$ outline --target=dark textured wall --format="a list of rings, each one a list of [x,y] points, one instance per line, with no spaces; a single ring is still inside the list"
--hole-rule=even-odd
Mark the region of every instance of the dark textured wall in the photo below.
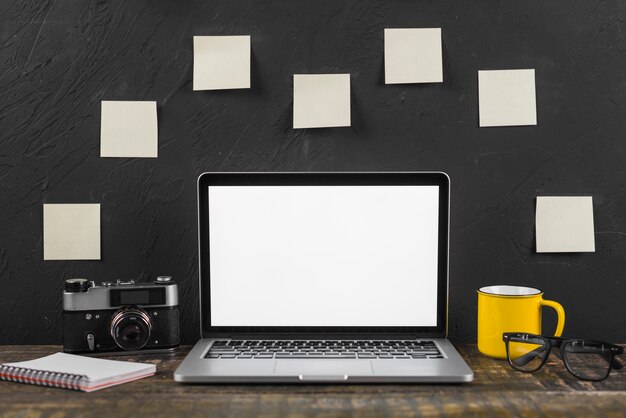
[[[182,286],[182,316],[185,342],[193,342],[198,337],[195,178],[202,171],[444,170],[452,177],[450,305],[450,337],[456,342],[475,338],[476,287],[501,283],[535,285],[564,304],[567,314],[566,335],[626,341],[626,282],[626,164],[626,49],[625,1],[554,0],[514,1],[297,0],[281,1],[174,1],[4,0],[0,6],[0,343],[53,343],[61,340],[61,295],[63,279],[79,276],[94,279],[146,279],[162,273],[174,276]],[[586,194],[594,196],[596,253],[552,255],[534,253],[534,209],[536,195]],[[477,69],[536,68],[538,127],[478,128]],[[42,203],[102,203],[102,261],[42,261]],[[159,159],[103,159],[99,157],[100,100],[154,100],[158,101]],[[383,29],[387,27],[443,27],[444,84],[383,85]],[[352,76],[352,128],[292,130],[292,73],[349,72]],[[192,92],[192,35],[250,34],[252,38],[252,88],[248,90]]]

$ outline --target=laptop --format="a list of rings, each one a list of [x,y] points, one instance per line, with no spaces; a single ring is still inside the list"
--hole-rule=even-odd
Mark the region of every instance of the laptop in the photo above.
[[[449,177],[443,172],[308,173],[204,173],[198,178],[199,268],[201,338],[174,373],[175,381],[185,383],[452,383],[473,381],[473,372],[446,338],[447,323],[449,211]]]

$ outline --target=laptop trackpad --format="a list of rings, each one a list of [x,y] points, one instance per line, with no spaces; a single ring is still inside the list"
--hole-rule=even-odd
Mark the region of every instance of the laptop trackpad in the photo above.
[[[282,359],[277,361],[276,367],[274,373],[275,375],[288,376],[300,376],[301,380],[314,380],[318,377],[327,380],[344,380],[344,376],[361,376],[374,375],[370,360],[349,360],[335,359],[331,360],[319,359],[306,359],[298,360]]]

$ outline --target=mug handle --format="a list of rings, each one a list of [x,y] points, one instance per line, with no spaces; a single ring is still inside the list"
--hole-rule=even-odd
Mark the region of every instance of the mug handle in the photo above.
[[[540,304],[541,306],[545,306],[553,308],[557,314],[557,323],[556,330],[554,336],[559,337],[561,336],[564,328],[565,320],[565,314],[564,309],[561,304],[555,301],[541,299]]]

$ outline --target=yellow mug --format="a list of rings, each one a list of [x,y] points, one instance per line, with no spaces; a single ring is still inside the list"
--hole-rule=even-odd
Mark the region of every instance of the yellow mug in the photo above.
[[[535,334],[542,334],[542,307],[547,306],[556,310],[558,318],[555,336],[561,336],[565,322],[565,313],[563,307],[557,302],[543,299],[543,292],[539,289],[517,286],[498,285],[483,287],[478,290],[478,349],[483,354],[495,358],[506,359],[506,349],[501,335],[506,332],[523,332]]]

